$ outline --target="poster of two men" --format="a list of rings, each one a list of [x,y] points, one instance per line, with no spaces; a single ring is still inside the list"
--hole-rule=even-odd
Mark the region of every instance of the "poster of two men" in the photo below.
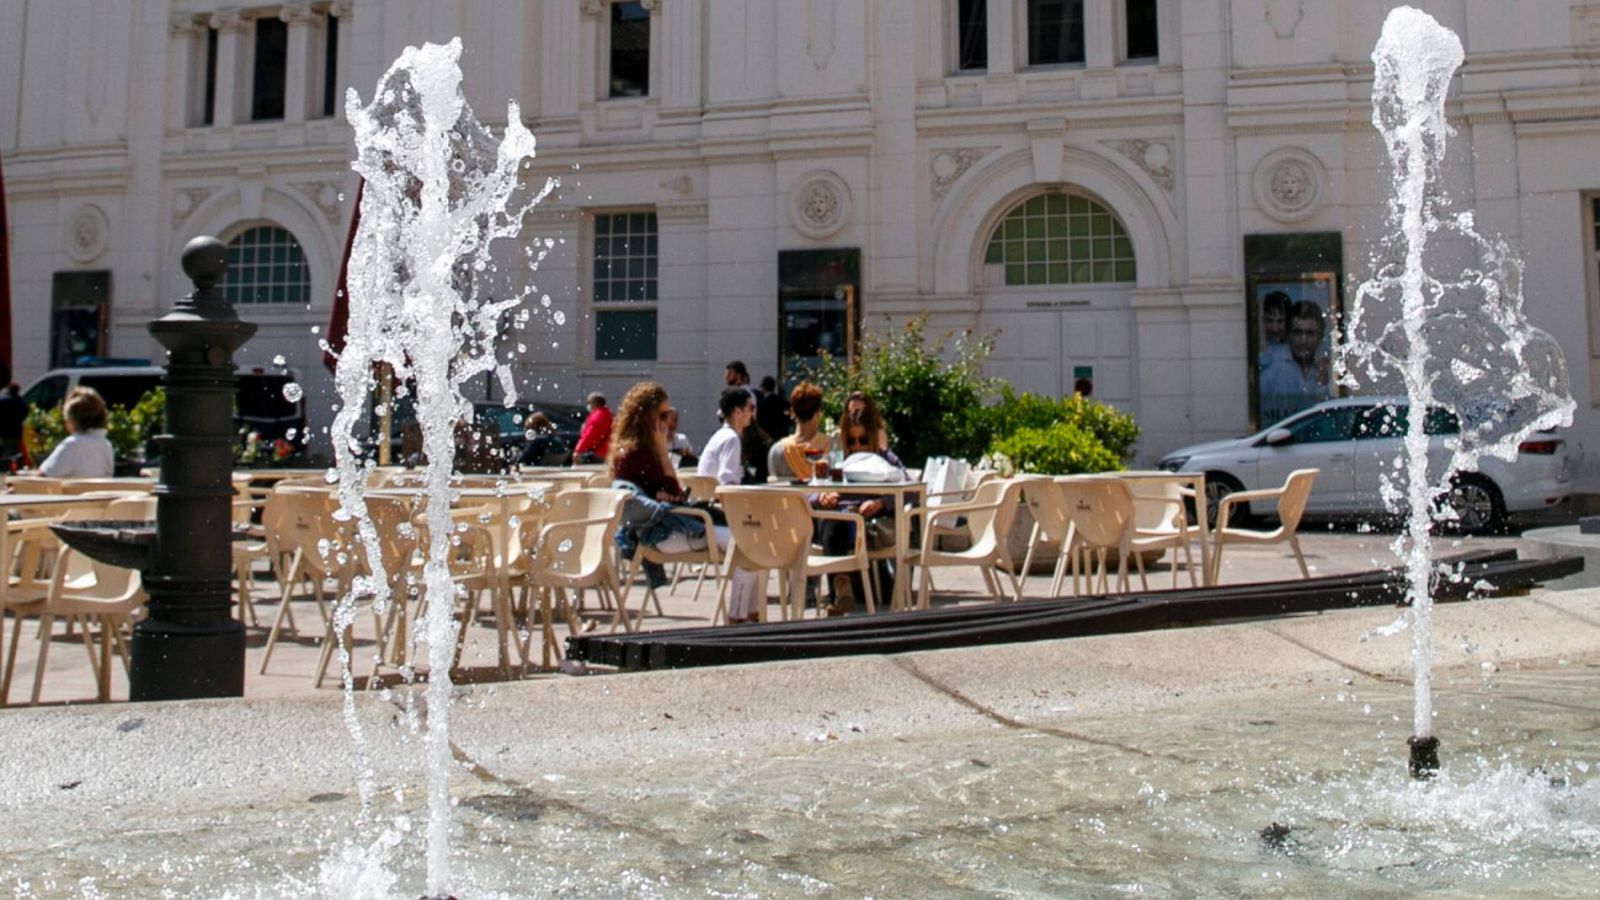
[[[1333,396],[1332,349],[1332,328],[1336,312],[1334,304],[1335,277],[1329,272],[1286,277],[1260,277],[1252,285],[1255,327],[1251,328],[1255,419],[1257,427],[1263,427]]]

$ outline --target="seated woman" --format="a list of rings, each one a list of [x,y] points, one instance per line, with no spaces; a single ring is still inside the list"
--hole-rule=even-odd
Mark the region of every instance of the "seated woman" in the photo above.
[[[904,465],[885,445],[882,422],[871,399],[858,392],[851,396],[841,428],[841,441],[847,459],[856,454],[872,454],[890,463],[904,475]],[[888,518],[889,535],[893,534],[896,512],[890,499],[858,495],[841,496],[838,492],[824,492],[816,496],[817,507],[855,512],[868,520],[870,542],[884,534],[883,530],[873,525],[871,520]],[[833,582],[833,602],[828,614],[835,615],[853,611],[859,598],[865,595],[859,574],[846,575],[835,575]],[[821,525],[821,542],[826,553],[833,554],[849,554],[855,538],[851,524],[828,521]],[[894,573],[885,561],[880,561],[878,582],[881,587],[883,602],[892,595]],[[880,549],[881,545],[868,548]]]
[[[624,559],[631,559],[636,545],[640,542],[660,547],[669,553],[706,545],[703,525],[699,520],[670,512],[672,506],[685,500],[685,493],[667,460],[667,414],[670,410],[668,393],[655,382],[640,382],[626,393],[617,412],[609,440],[609,469],[615,485],[632,491],[616,541]],[[648,563],[644,568],[652,588],[668,581],[661,565]]]
[[[796,431],[778,442],[772,452],[769,468],[772,475],[805,480],[814,476],[816,460],[826,458],[831,449],[831,439],[820,428],[823,394],[818,386],[808,381],[803,381],[791,391],[789,404],[790,412],[796,423]]]
[[[878,422],[878,441],[876,450],[888,452],[890,445],[890,438],[882,416],[873,400],[864,391],[853,391],[847,396],[844,413],[841,419],[841,432],[846,421],[859,412]]]
[[[741,436],[755,416],[755,405],[749,393],[741,387],[725,388],[719,400],[719,413],[724,424],[712,437],[701,455],[698,466],[698,474],[715,478],[720,485],[737,485],[743,482],[745,471],[742,462]],[[758,621],[764,599],[761,595],[766,577],[746,570],[734,570],[731,575],[728,621],[733,624]],[[717,526],[719,547],[725,550],[727,546],[726,527]]]
[[[63,414],[68,437],[58,445],[38,469],[42,476],[58,478],[111,477],[114,473],[114,452],[106,433],[107,411],[105,403],[96,390],[86,387],[77,387],[70,392],[64,403]]]

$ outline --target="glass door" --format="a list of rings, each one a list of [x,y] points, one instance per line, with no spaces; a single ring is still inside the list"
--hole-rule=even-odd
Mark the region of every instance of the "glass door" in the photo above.
[[[860,312],[857,298],[859,278],[859,249],[808,251],[782,251],[779,255],[779,278],[778,341],[779,377],[785,391],[819,365],[823,355],[848,363],[855,354]]]

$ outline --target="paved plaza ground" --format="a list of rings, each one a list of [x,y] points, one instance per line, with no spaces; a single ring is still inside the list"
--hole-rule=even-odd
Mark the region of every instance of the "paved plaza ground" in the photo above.
[[[320,690],[312,683],[320,652],[321,621],[309,600],[293,601],[300,633],[286,632],[274,652],[267,673],[261,672],[268,625],[276,611],[276,584],[262,579],[258,589],[259,626],[248,626],[246,696],[252,698],[290,697],[337,691],[338,676],[329,677]],[[1342,526],[1310,526],[1302,530],[1302,544],[1313,576],[1357,572],[1394,564],[1393,533]],[[93,677],[80,639],[68,636],[59,628],[49,656],[42,700],[45,704],[92,702],[95,693]],[[1299,574],[1286,545],[1263,547],[1230,547],[1224,555],[1220,579],[1222,584],[1293,579]],[[645,618],[646,630],[707,626],[715,607],[715,588],[708,582],[696,601],[693,582],[686,579],[674,592],[662,592],[664,615]],[[496,664],[495,628],[487,615],[469,630],[458,680],[491,681],[502,679]],[[975,569],[938,569],[935,574],[935,604],[978,604],[991,602]],[[12,702],[25,702],[32,684],[38,644],[32,622],[25,624],[12,690]],[[1489,537],[1435,537],[1436,552],[1443,554],[1489,548],[1516,547],[1516,535]],[[370,616],[361,616],[356,625],[356,675],[361,679],[371,672],[372,625]],[[1048,574],[1028,576],[1024,592],[1027,598],[1043,598],[1050,587]],[[1150,571],[1151,588],[1165,588],[1172,583],[1166,557]],[[114,668],[113,700],[126,700],[127,683],[120,665]],[[552,672],[531,672],[530,678],[564,678],[568,676]],[[596,627],[605,630],[604,613],[592,611]],[[558,636],[564,640],[568,629],[557,625]],[[1561,517],[1547,517],[1537,524],[1551,524]],[[636,604],[642,584],[629,598]],[[773,618],[779,614],[775,604],[768,609]],[[1187,577],[1180,572],[1180,585],[1187,585]],[[771,580],[771,593],[776,594],[776,579]]]

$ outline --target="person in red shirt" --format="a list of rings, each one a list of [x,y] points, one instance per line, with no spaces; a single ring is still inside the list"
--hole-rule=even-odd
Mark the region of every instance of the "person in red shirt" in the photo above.
[[[581,463],[605,460],[608,456],[613,425],[613,416],[607,405],[606,399],[600,392],[592,392],[586,397],[590,411],[581,428],[578,442],[574,449],[574,462]]]

